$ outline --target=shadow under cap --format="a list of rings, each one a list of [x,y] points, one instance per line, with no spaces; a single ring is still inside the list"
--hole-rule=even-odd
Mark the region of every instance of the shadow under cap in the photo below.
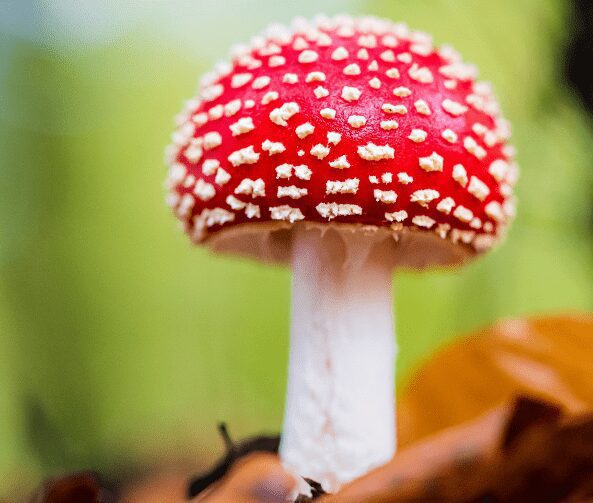
[[[211,235],[203,242],[212,252],[243,257],[257,260],[266,263],[286,265],[290,264],[294,231],[300,229],[317,230],[321,240],[328,234],[345,236],[355,233],[365,234],[382,245],[394,268],[399,269],[425,270],[431,268],[447,268],[459,266],[480,255],[472,246],[460,242],[454,243],[447,239],[441,239],[438,235],[420,230],[405,228],[398,230],[369,225],[338,223],[325,224],[306,222],[292,224],[285,222],[263,222],[236,225],[230,228],[223,229]]]

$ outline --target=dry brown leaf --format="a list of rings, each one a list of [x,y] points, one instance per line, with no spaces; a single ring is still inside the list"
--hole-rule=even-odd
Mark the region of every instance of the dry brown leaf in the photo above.
[[[404,447],[442,429],[459,424],[477,417],[496,406],[507,402],[517,395],[531,396],[562,405],[568,412],[579,413],[593,408],[593,316],[585,314],[501,321],[492,327],[460,339],[436,354],[416,372],[401,393],[398,402],[398,440],[400,447]]]
[[[392,461],[345,487],[337,494],[322,503],[400,503],[414,501],[451,503],[478,502],[519,503],[557,503],[582,500],[572,498],[593,498],[593,412],[574,417],[563,415],[559,407],[532,399],[520,398],[516,402],[500,407],[473,421],[442,431],[399,452]]]

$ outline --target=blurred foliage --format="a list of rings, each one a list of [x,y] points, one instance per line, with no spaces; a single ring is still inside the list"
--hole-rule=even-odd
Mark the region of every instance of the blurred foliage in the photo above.
[[[452,43],[493,82],[508,118],[512,121],[523,175],[519,185],[519,216],[506,243],[500,249],[462,271],[399,275],[396,282],[400,377],[453,335],[504,316],[537,312],[593,308],[593,203],[591,131],[580,105],[562,82],[563,52],[569,26],[569,4],[560,0],[347,0],[263,0],[136,2],[13,1],[0,6],[0,411],[0,487],[20,473],[33,478],[62,469],[94,467],[112,472],[126,464],[136,465],[184,453],[188,458],[205,459],[216,445],[215,422],[228,419],[236,436],[280,428],[286,375],[289,292],[289,271],[214,256],[188,245],[163,202],[163,149],[183,99],[191,97],[197,76],[225,54],[227,46],[247,38],[271,21],[287,21],[295,15],[348,10],[354,14],[370,13],[408,22],[412,27],[432,32],[437,43]]]

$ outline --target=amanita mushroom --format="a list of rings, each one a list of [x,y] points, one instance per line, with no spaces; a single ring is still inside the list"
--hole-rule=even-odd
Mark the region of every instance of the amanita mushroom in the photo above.
[[[458,264],[485,252],[502,239],[514,213],[513,186],[518,175],[511,147],[505,144],[510,133],[488,84],[475,81],[475,68],[464,63],[452,48],[435,49],[429,36],[383,19],[339,17],[296,21],[290,29],[275,25],[248,45],[235,48],[230,63],[220,63],[203,81],[199,96],[187,102],[166,155],[170,164],[168,202],[195,243],[204,243],[212,249],[293,264],[293,292],[289,380],[285,419],[280,452],[283,463],[297,474],[315,479],[330,491],[390,459],[395,451],[394,359],[395,349],[392,304],[392,272],[395,267],[421,268]]]

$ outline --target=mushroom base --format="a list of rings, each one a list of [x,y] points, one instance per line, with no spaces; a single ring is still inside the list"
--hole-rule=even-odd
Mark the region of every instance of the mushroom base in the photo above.
[[[319,481],[327,491],[335,491],[342,485],[389,461],[396,450],[394,373],[396,348],[394,334],[392,288],[393,256],[391,248],[393,242],[382,234],[367,235],[330,229],[323,231],[302,226],[294,231],[292,251],[293,285],[289,378],[284,427],[280,448],[281,460],[292,473]]]

